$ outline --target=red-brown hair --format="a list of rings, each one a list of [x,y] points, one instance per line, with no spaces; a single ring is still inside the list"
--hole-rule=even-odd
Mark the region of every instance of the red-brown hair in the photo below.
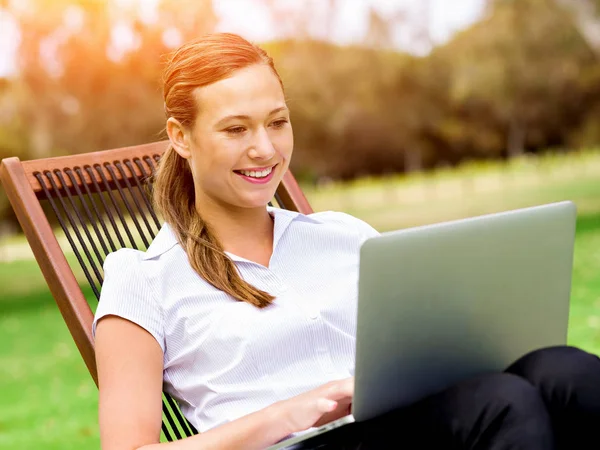
[[[161,159],[155,178],[153,196],[156,207],[175,233],[179,242],[187,254],[190,264],[199,275],[215,287],[240,301],[247,302],[261,308],[269,305],[275,297],[254,287],[242,279],[233,261],[224,253],[223,248],[213,232],[196,209],[194,182],[188,162],[170,146]],[[169,59],[163,75],[163,96],[167,119],[173,117],[186,127],[193,127],[199,107],[193,93],[196,88],[203,87],[232,76],[236,71],[257,64],[268,65],[284,88],[272,60],[264,50],[237,35],[228,33],[208,34],[197,40],[185,44],[175,51]]]

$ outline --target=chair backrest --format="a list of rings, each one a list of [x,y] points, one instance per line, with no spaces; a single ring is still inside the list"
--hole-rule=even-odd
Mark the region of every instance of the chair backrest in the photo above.
[[[149,144],[77,155],[42,159],[22,162],[16,157],[3,159],[0,168],[0,180],[56,302],[91,375],[97,385],[97,377],[92,334],[93,313],[50,223],[47,214],[53,214],[60,226],[94,295],[98,300],[103,279],[102,265],[107,254],[123,247],[146,249],[162,225],[153,208],[150,194],[152,175],[168,144],[168,140]],[[313,211],[289,170],[277,190],[274,201],[280,207],[308,214]],[[182,417],[170,396],[164,396],[163,403],[164,418],[162,430],[168,440],[181,437],[181,431],[188,436],[197,432]]]

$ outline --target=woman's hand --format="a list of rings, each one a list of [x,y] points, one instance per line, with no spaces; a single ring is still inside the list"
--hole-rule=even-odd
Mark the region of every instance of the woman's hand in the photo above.
[[[354,390],[354,377],[332,381],[315,389],[283,401],[278,402],[273,405],[277,414],[278,420],[282,420],[291,433],[302,431],[314,426],[320,426],[349,414]]]

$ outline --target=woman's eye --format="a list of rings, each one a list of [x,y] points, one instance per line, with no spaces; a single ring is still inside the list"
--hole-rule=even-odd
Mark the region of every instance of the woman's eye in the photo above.
[[[271,124],[276,128],[280,128],[284,126],[288,121],[285,119],[280,119],[275,121]]]
[[[245,132],[245,128],[240,126],[236,126],[238,127],[233,127],[226,129],[227,132],[233,134],[238,134],[243,132],[244,130]]]

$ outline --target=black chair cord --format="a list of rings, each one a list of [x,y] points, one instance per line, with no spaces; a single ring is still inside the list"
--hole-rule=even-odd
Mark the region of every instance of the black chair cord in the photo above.
[[[83,270],[87,280],[97,298],[99,298],[99,291],[96,287],[91,275],[87,268],[79,251],[75,244],[62,216],[51,195],[44,181],[41,173],[37,172],[34,175],[38,181],[43,190],[47,200],[48,200],[61,227],[70,245],[73,250],[78,261]],[[51,177],[51,173],[47,170],[46,177]]]
[[[54,173],[60,181],[66,193],[73,210],[85,234],[88,239],[90,245],[101,267],[103,266],[103,258],[100,253],[96,245],[94,240],[91,235],[85,223],[81,213],[74,200],[66,183],[61,171],[57,169]],[[95,266],[94,260],[90,260],[90,263]],[[85,246],[82,240],[82,245]]]
[[[78,198],[83,207],[86,214],[88,220],[93,229],[104,252],[104,257],[108,256],[109,251],[107,246],[101,233],[97,226],[95,218],[92,215],[85,198],[80,189],[72,169],[68,168],[64,169],[65,174],[66,173],[74,187]],[[84,180],[81,180],[84,185]]]
[[[281,199],[280,195],[276,192],[274,196],[277,203],[279,207],[279,208],[283,209],[287,209],[285,206],[285,205]]]
[[[99,197],[107,215],[122,248],[126,246],[126,245],[118,227],[115,221],[111,211],[105,200],[103,193],[100,187],[97,182],[91,166],[87,165],[84,168],[92,180],[95,190]],[[113,249],[116,251],[116,248]]]
[[[92,205],[92,210],[94,211],[97,221],[103,229],[105,236],[110,245],[112,252],[116,251],[117,249],[105,223],[103,217],[93,196],[89,188],[87,183],[85,181],[83,172],[80,167],[75,167],[74,169],[80,179],[81,183],[84,187],[87,197],[89,198]],[[96,220],[90,219],[93,224]],[[91,172],[89,176],[93,176],[93,172]],[[100,234],[97,230],[96,232],[100,237]],[[102,196],[101,192],[99,195]]]
[[[148,210],[150,213],[158,230],[160,230],[161,226],[162,226],[157,216],[156,215],[147,192],[142,185],[142,182],[148,182],[150,178],[148,178],[145,170],[139,158],[135,158],[134,161],[136,164],[145,180],[140,180],[135,171],[132,165],[130,160],[124,160],[125,164],[129,167],[130,170],[133,175],[134,180],[140,192]]]
[[[102,168],[99,164],[95,164],[94,167],[100,176],[106,191],[108,194],[120,220],[123,227],[128,237],[133,248],[137,250],[138,247],[129,229],[123,216],[113,195],[108,181],[106,177],[103,172]],[[123,242],[123,247],[127,246]],[[115,184],[119,185],[118,184],[115,180]]]
[[[154,177],[156,172],[156,168],[155,168],[153,163],[153,159],[148,156],[146,156],[143,158],[146,163],[150,169],[151,170],[151,174],[150,177]],[[157,162],[158,164],[158,161]]]
[[[173,418],[170,413],[169,409],[168,409],[164,399],[163,400],[163,412],[166,417],[168,422],[176,437],[179,441],[182,437],[182,436],[174,422]]]
[[[168,430],[165,423],[164,424],[164,420],[161,424],[161,428],[166,438],[170,443],[171,441],[172,443],[173,439]],[[163,405],[164,407],[164,402]]]
[[[93,258],[89,251],[81,234],[78,229],[72,216],[68,210],[62,195],[50,172],[48,170],[45,174],[51,184],[56,195],[60,202],[64,212],[81,247],[85,255],[92,270],[95,274],[100,286],[103,284],[103,278],[94,263]],[[68,187],[64,183],[64,178],[63,180],[63,189],[68,192]],[[55,174],[60,171],[56,170]]]
[[[148,247],[149,243],[139,223],[135,214],[132,209],[130,204],[125,195],[116,176],[114,171],[109,163],[104,163],[104,167],[108,170],[122,199],[125,206],[128,211],[141,238],[145,246]]]
[[[131,198],[133,202],[140,214],[144,222],[152,240],[154,238],[155,234],[152,229],[150,224],[147,219],[146,214],[142,208],[139,202],[131,184],[129,181],[121,162],[115,160],[114,164],[117,169],[121,175],[125,183]]]
[[[175,402],[169,394],[164,394],[170,407],[176,418],[180,424],[185,434],[189,437],[195,434],[187,426],[193,428],[189,422],[182,415]],[[174,426],[171,424],[172,428]]]

